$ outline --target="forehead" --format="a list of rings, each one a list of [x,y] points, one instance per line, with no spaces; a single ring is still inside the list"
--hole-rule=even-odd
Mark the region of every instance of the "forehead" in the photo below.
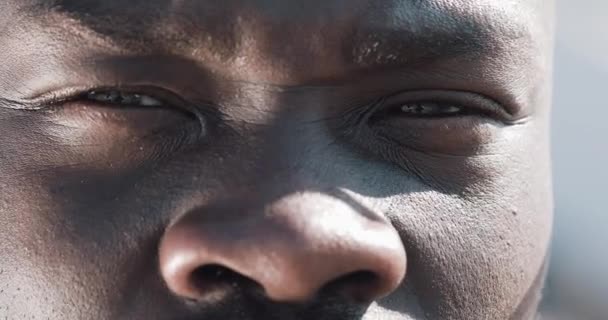
[[[515,55],[524,62],[528,57],[541,56],[545,53],[534,53],[530,48],[544,50],[545,45],[538,44],[546,33],[543,25],[545,1],[535,0],[495,1],[491,0],[212,0],[207,1],[185,0],[23,0],[8,0],[9,24],[17,16],[22,25],[27,23],[28,38],[43,42],[61,43],[59,47],[71,49],[62,53],[64,61],[71,56],[92,54],[100,43],[130,55],[167,54],[184,58],[216,74],[232,79],[290,85],[304,83],[316,83],[317,79],[345,79],[356,73],[399,67],[403,70],[456,57],[461,60],[474,61],[482,57],[495,56],[513,61]],[[37,32],[45,34],[41,37],[31,36]],[[20,44],[20,48],[37,47]],[[57,47],[53,43],[45,47]],[[24,36],[17,36],[20,42]]]
[[[521,38],[535,22],[532,16],[535,6],[532,1],[503,1],[481,0],[452,1],[440,0],[317,0],[225,0],[221,1],[169,0],[142,0],[132,1],[110,0],[30,0],[29,4],[14,5],[20,7],[20,11],[40,19],[69,19],[101,36],[113,38],[122,44],[134,43],[145,38],[147,45],[153,44],[157,46],[206,47],[212,44],[216,51],[215,55],[226,59],[247,49],[278,51],[283,54],[304,53],[323,54],[325,49],[334,49],[340,45],[344,54],[359,62],[365,62],[365,51],[379,50],[381,46],[396,46],[395,40],[417,48],[409,49],[408,56],[425,55],[445,50],[464,52],[477,50],[492,46],[497,42]]]

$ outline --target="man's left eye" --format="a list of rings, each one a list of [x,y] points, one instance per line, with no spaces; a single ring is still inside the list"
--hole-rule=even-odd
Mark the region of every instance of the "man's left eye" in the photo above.
[[[125,92],[117,90],[109,90],[105,91],[91,91],[87,93],[85,99],[96,102],[117,105],[134,106],[147,107],[159,107],[164,105],[164,103],[158,99],[148,95],[142,94]]]
[[[433,102],[413,102],[401,105],[398,111],[401,115],[408,116],[428,117],[432,117],[451,116],[461,114],[465,111],[463,107],[449,104],[444,104]]]
[[[366,134],[359,134],[356,138],[366,148],[373,152],[382,154],[391,161],[395,161],[395,155],[398,154],[400,159],[411,157],[413,153],[417,155],[423,154],[442,155],[465,157],[482,154],[489,151],[494,142],[498,139],[502,129],[511,126],[513,117],[508,113],[506,108],[490,99],[474,93],[454,91],[419,91],[401,93],[380,100],[372,107],[369,117],[365,118],[365,126],[360,126],[361,130],[366,130]]]

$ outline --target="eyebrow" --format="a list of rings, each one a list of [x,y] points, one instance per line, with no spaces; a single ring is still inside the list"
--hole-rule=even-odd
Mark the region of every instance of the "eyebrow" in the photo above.
[[[365,68],[388,68],[405,65],[415,66],[440,60],[448,60],[454,58],[472,58],[479,57],[489,52],[493,41],[483,30],[472,28],[449,31],[436,29],[425,34],[414,33],[400,29],[378,29],[362,31],[354,40],[351,46],[349,59],[357,66]]]
[[[445,5],[446,1],[423,0],[400,1],[389,16],[367,18],[373,23],[358,30],[353,38],[352,60],[357,64],[367,66],[391,67],[397,65],[416,65],[435,61],[462,58],[469,60],[478,59],[487,55],[509,54],[506,50],[516,44],[527,44],[533,40],[529,28],[529,21],[520,17],[522,13],[516,10],[512,12],[489,6],[485,9],[455,5]],[[373,21],[379,21],[375,26]],[[399,17],[394,20],[393,15]]]
[[[140,46],[143,44],[161,47],[170,41],[172,46],[180,43],[191,44],[187,36],[181,37],[159,33],[159,23],[174,17],[171,10],[175,0],[130,0],[130,4],[117,8],[116,3],[120,4],[124,0],[34,0],[33,4],[26,9],[32,15],[42,19],[47,15],[65,17],[77,22],[80,27],[88,30],[103,38],[114,40],[119,46],[134,47]]]
[[[346,63],[355,69],[374,70],[404,66],[414,66],[441,60],[456,58],[475,59],[491,52],[496,53],[498,46],[506,40],[522,38],[523,27],[512,23],[509,28],[504,28],[504,21],[499,31],[495,26],[489,27],[486,21],[478,21],[460,12],[441,9],[428,4],[433,1],[409,1],[403,3],[405,13],[408,17],[395,26],[375,25],[366,25],[356,29],[342,45],[342,57]],[[121,46],[132,46],[137,47],[144,45],[170,51],[177,47],[186,47],[200,45],[190,38],[158,33],[157,24],[170,14],[173,0],[136,1],[136,4],[123,7],[125,14],[111,15],[117,9],[110,4],[115,1],[85,0],[34,0],[35,4],[29,8],[34,14],[43,15],[51,13],[66,16],[77,21],[83,27],[102,37],[111,39]],[[227,32],[223,35],[219,48],[223,48],[222,53],[227,55],[234,54],[237,40]]]

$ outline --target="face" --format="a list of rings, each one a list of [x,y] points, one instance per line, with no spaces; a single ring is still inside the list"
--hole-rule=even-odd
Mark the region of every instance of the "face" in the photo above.
[[[4,319],[458,319],[533,319],[542,285],[551,221],[548,124],[550,86],[551,8],[547,1],[427,0],[220,1],[6,0],[0,4],[0,194],[0,317]]]

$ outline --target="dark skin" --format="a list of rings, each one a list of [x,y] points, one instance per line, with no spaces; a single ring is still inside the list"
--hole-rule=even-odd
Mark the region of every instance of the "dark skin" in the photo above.
[[[533,319],[540,298],[551,226],[551,202],[548,142],[552,17],[550,1],[330,0],[316,1],[231,0],[225,1],[4,0],[0,7],[0,253],[0,319],[500,319]]]

